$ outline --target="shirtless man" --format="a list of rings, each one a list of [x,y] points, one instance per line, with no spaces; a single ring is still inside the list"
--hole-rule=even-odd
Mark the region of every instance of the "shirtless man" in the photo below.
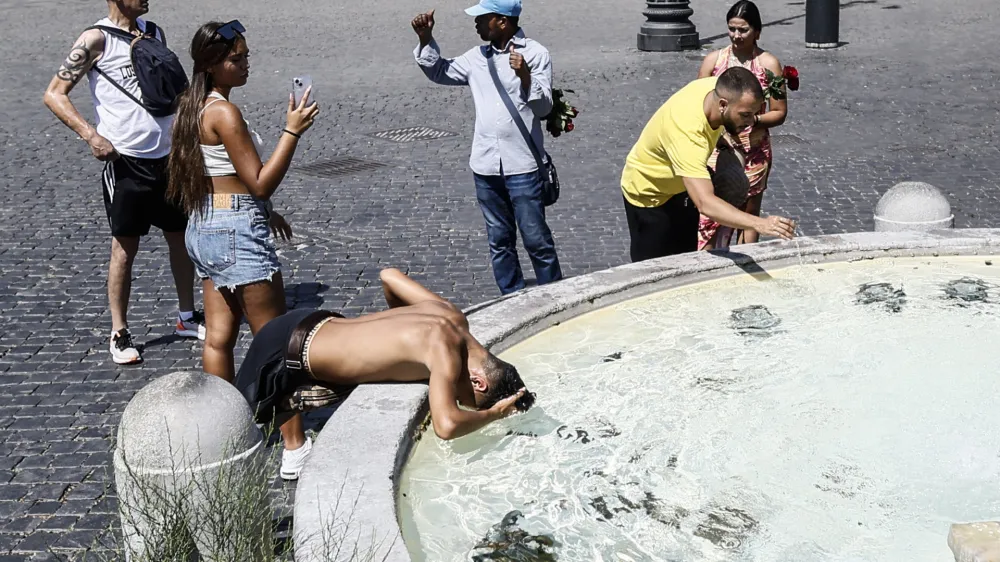
[[[336,392],[349,392],[354,386],[365,383],[429,381],[429,401],[433,429],[441,439],[451,439],[465,435],[514,412],[527,410],[534,403],[534,395],[526,392],[523,382],[515,367],[499,359],[483,347],[470,333],[466,316],[456,307],[395,269],[381,271],[384,294],[390,310],[350,319],[328,312],[305,309],[293,310],[269,322],[257,333],[237,374],[236,385],[254,408],[259,422],[280,421],[302,406],[294,398],[300,389],[318,385]],[[288,466],[301,466],[311,449],[311,441],[306,439],[304,447],[284,451],[284,455],[298,457]],[[291,480],[299,475],[283,472],[281,477]],[[301,442],[289,435],[285,441]]]

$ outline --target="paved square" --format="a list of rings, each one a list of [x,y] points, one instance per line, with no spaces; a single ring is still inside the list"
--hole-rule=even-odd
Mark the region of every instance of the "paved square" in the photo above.
[[[120,369],[109,363],[105,279],[109,240],[100,194],[100,165],[80,141],[41,105],[41,93],[81,29],[105,15],[102,1],[1,0],[4,52],[0,65],[2,205],[0,209],[0,315],[0,560],[52,560],[81,550],[114,521],[115,497],[108,492],[110,439],[124,405],[148,380],[175,370],[200,368],[200,345],[170,335],[176,307],[162,238],[146,237],[136,263],[130,321],[137,340],[145,345],[144,366]],[[467,162],[474,114],[468,90],[430,85],[411,59],[416,39],[408,23],[417,12],[437,8],[435,34],[446,55],[457,55],[476,43],[473,22],[460,11],[473,0],[437,2],[373,0],[357,3],[180,1],[153,2],[149,18],[159,23],[186,64],[189,37],[203,21],[238,18],[246,25],[253,71],[249,85],[232,96],[272,147],[280,131],[292,76],[311,74],[323,112],[305,137],[275,202],[296,230],[296,240],[280,247],[290,306],[327,307],[351,316],[384,307],[376,278],[381,267],[398,266],[459,304],[469,305],[498,295],[490,272],[485,234]],[[764,210],[798,218],[804,235],[872,229],[871,211],[881,192],[901,180],[924,180],[941,188],[951,200],[958,227],[997,226],[1000,160],[996,77],[1000,72],[994,37],[998,22],[995,0],[844,0],[841,15],[842,49],[816,52],[803,48],[804,1],[763,1],[763,46],[800,70],[803,89],[791,95],[789,121],[775,133],[775,162]],[[578,275],[626,262],[627,236],[618,184],[623,159],[650,115],[674,90],[695,77],[702,53],[660,54],[635,50],[642,1],[525,0],[524,29],[552,51],[556,86],[576,90],[572,103],[582,110],[575,132],[547,141],[563,182],[563,197],[549,214],[565,274]],[[693,0],[694,20],[703,38],[716,47],[724,45],[726,1]],[[326,178],[294,173],[294,166],[341,158],[380,162],[384,167]],[[457,136],[400,142],[372,137],[375,132],[418,126],[455,132]],[[72,97],[88,116],[93,114],[86,85],[81,83]]]

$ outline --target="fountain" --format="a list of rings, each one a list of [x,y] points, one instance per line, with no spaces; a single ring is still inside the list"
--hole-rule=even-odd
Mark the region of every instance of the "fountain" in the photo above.
[[[473,333],[503,358],[516,364],[539,400],[530,412],[505,419],[462,439],[444,443],[426,431],[426,386],[376,385],[359,388],[329,420],[298,487],[295,516],[297,529],[313,537],[337,520],[360,543],[390,560],[787,560],[858,560],[941,559],[948,555],[951,524],[997,517],[1000,437],[992,430],[1000,416],[982,402],[1000,389],[993,372],[994,327],[1000,314],[999,230],[939,230],[842,234],[732,248],[732,252],[690,254],[613,268],[497,299],[468,311]],[[296,542],[296,560],[317,560],[318,541],[304,537]],[[970,550],[976,526],[952,531],[955,552]]]

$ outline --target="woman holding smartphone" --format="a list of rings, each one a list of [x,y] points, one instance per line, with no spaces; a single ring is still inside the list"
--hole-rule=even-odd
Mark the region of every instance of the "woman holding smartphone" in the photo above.
[[[249,128],[238,107],[228,101],[231,90],[246,84],[249,74],[249,53],[242,25],[236,20],[226,23],[210,22],[198,29],[190,45],[194,68],[189,90],[181,97],[173,128],[168,195],[178,200],[189,217],[185,238],[187,250],[203,283],[207,335],[203,353],[203,371],[231,382],[235,379],[234,350],[242,320],[245,316],[254,335],[269,321],[286,312],[284,287],[271,231],[287,240],[292,234],[287,222],[271,209],[270,200],[286,173],[300,136],[310,128],[319,110],[315,103],[308,105],[309,91],[296,106],[289,96],[287,124],[270,159],[263,163],[260,156],[261,138]],[[298,415],[280,427],[285,438],[281,477],[296,480],[312,445],[303,435]]]

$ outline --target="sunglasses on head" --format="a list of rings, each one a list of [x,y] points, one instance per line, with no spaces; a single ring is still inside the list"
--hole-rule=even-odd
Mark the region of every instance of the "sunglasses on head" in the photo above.
[[[238,34],[242,34],[246,31],[243,25],[237,20],[233,20],[224,24],[215,31],[218,34],[228,41],[233,40]]]

